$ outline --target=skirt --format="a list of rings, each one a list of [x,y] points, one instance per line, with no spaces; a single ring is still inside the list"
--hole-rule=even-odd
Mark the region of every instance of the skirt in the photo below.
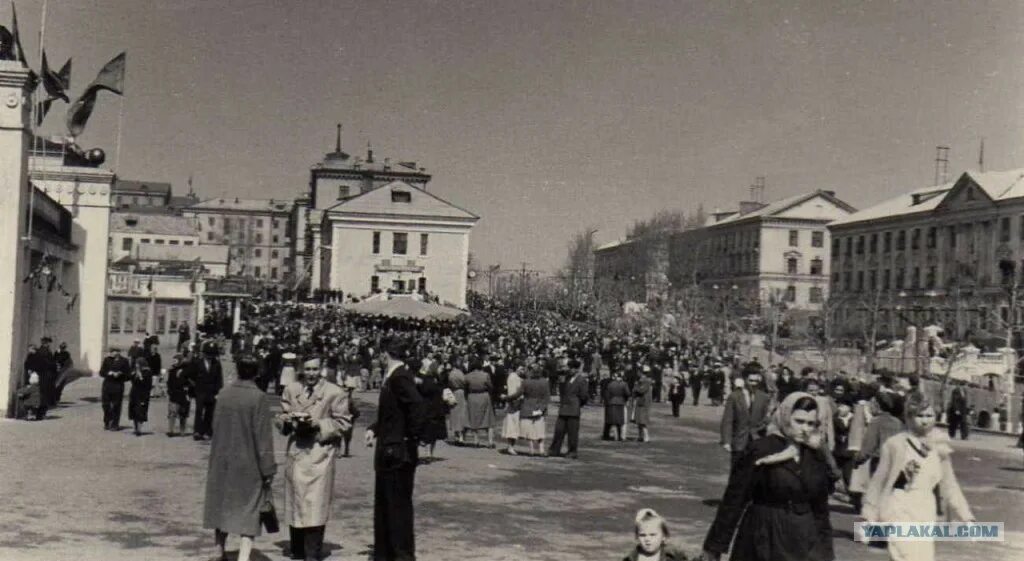
[[[467,423],[466,428],[473,430],[480,430],[493,428],[495,422],[495,417],[491,402],[490,395],[485,392],[479,392],[477,393],[470,393],[467,398]]]
[[[449,421],[452,432],[462,432],[466,427],[468,423],[467,412],[467,407],[464,390],[462,389],[454,389],[453,392],[456,401],[449,412]]]
[[[502,427],[502,436],[506,439],[518,439],[520,436],[520,413],[517,411],[513,412],[509,411],[505,416]]]
[[[520,438],[532,441],[545,440],[546,425],[544,416],[540,416],[533,418],[526,418],[520,419],[519,434]]]
[[[605,410],[604,425],[610,425],[621,426],[625,424],[625,405],[606,405]]]

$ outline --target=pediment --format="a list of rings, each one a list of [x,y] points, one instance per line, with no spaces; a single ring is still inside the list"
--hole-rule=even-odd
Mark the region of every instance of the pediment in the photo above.
[[[965,172],[946,194],[936,208],[939,212],[944,211],[994,207],[995,203],[988,193]]]

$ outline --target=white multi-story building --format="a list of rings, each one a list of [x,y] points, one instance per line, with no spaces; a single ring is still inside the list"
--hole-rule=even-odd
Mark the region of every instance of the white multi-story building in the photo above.
[[[201,245],[224,245],[229,247],[228,275],[248,277],[271,283],[288,283],[293,276],[291,252],[293,247],[290,225],[293,203],[282,199],[259,199],[218,198],[205,200],[182,209],[183,215],[194,220]]]

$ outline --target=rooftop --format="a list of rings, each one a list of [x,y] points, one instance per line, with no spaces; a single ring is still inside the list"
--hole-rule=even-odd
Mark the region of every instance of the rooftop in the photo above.
[[[112,190],[114,194],[126,192],[138,193],[142,192],[155,193],[170,196],[172,189],[171,183],[133,180],[117,179]]]
[[[145,234],[191,236],[199,236],[193,220],[180,216],[161,214],[149,214],[129,212],[112,212],[110,216],[110,232]]]
[[[245,199],[234,197],[236,198],[215,198],[204,200],[189,206],[187,210],[230,211],[262,212],[269,213],[289,213],[294,203],[284,199]]]
[[[716,222],[711,220],[706,226],[714,226],[733,223],[754,218],[767,217],[778,214],[813,198],[819,196],[824,196],[833,203],[849,212],[855,212],[854,208],[836,197],[833,191],[821,190],[810,191],[784,198],[767,204],[760,208],[746,213],[736,211]]]
[[[939,185],[920,188],[891,198],[831,223],[830,226],[846,225],[880,219],[914,215],[934,211],[945,199],[947,194],[960,183],[969,181],[981,188],[992,201],[1001,201],[1015,198],[1024,197],[1024,168],[1015,170],[987,172],[966,171],[955,181]]]

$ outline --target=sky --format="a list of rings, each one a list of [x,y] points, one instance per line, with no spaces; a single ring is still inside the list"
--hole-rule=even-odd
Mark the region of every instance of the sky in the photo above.
[[[756,176],[765,176],[767,201],[815,189],[830,189],[855,207],[866,207],[893,194],[933,184],[936,145],[950,146],[950,176],[977,167],[983,137],[985,170],[1024,169],[1024,2],[778,0],[770,2],[686,1],[491,1],[47,0],[43,44],[53,66],[73,56],[72,93],[78,95],[104,63],[122,50],[128,53],[124,99],[103,92],[80,146],[105,148],[108,166],[123,178],[172,182],[177,193],[185,192],[190,174],[200,197],[293,198],[308,188],[309,168],[333,148],[336,122],[344,123],[343,150],[363,155],[370,141],[377,158],[417,162],[434,175],[428,190],[482,217],[470,240],[478,264],[552,272],[562,265],[572,235],[594,227],[599,244],[619,239],[631,223],[661,210],[728,209],[745,199]],[[17,0],[19,23],[31,64],[37,68],[43,0]],[[40,133],[63,134],[64,105],[56,106]]]

